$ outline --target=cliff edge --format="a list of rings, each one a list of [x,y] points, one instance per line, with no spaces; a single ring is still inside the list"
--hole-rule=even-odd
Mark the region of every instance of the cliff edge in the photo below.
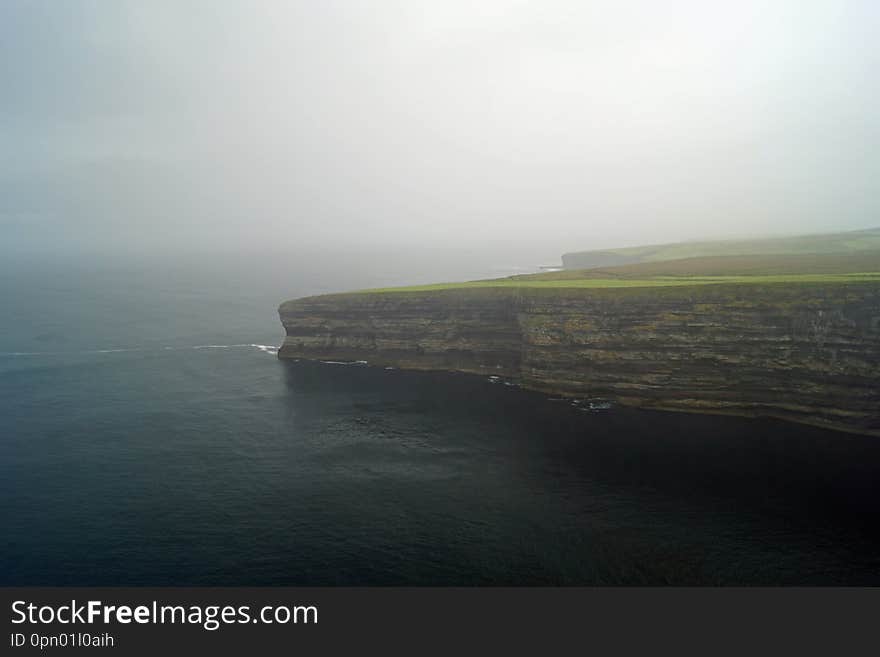
[[[511,378],[528,388],[557,395],[607,398],[621,404],[668,410],[775,417],[847,431],[880,435],[880,282],[874,279],[785,282],[763,282],[756,277],[755,282],[607,287],[534,287],[513,285],[443,286],[320,296],[284,302],[279,310],[286,335],[278,357],[326,360],[367,361],[370,365],[429,370],[450,370]]]

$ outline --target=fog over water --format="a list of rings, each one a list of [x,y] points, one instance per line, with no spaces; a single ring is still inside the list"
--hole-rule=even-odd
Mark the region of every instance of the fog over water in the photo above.
[[[689,239],[865,228],[877,224],[878,197],[870,191],[880,172],[880,96],[876,82],[878,5],[871,1],[767,2],[627,1],[341,2],[174,2],[9,0],[0,9],[0,250],[20,253],[257,250],[261,247],[342,250],[436,245],[473,251],[532,250],[540,260],[567,250]]]

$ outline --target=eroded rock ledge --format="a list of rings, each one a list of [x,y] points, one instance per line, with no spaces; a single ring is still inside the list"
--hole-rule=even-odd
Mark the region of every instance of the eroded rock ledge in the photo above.
[[[510,377],[528,388],[554,394],[610,398],[621,404],[680,411],[770,416],[837,429],[880,436],[880,287],[876,284],[797,284],[737,285],[717,284],[675,288],[587,289],[492,288],[326,295],[284,302],[278,310],[287,334],[278,357],[324,360],[366,360],[370,365],[429,370],[448,370]]]

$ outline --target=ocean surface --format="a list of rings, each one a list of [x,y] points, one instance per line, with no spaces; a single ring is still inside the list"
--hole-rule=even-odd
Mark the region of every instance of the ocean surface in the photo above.
[[[430,254],[269,254],[128,259],[8,258],[0,269],[0,585],[267,585],[880,584],[880,440],[772,421],[649,412],[618,408],[594,411],[477,376],[404,372],[353,365],[281,362],[274,355],[283,335],[275,309],[286,298],[352,288],[494,276],[531,270],[532,263]]]

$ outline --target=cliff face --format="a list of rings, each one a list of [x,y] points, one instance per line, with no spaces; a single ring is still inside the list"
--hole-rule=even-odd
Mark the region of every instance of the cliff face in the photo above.
[[[463,371],[511,378],[529,388],[554,394],[608,398],[623,404],[683,411],[767,415],[839,429],[880,435],[880,287],[876,284],[708,285],[674,288],[590,289],[479,289],[320,296],[286,302],[279,310],[287,334],[279,358],[368,361],[370,365]]]

